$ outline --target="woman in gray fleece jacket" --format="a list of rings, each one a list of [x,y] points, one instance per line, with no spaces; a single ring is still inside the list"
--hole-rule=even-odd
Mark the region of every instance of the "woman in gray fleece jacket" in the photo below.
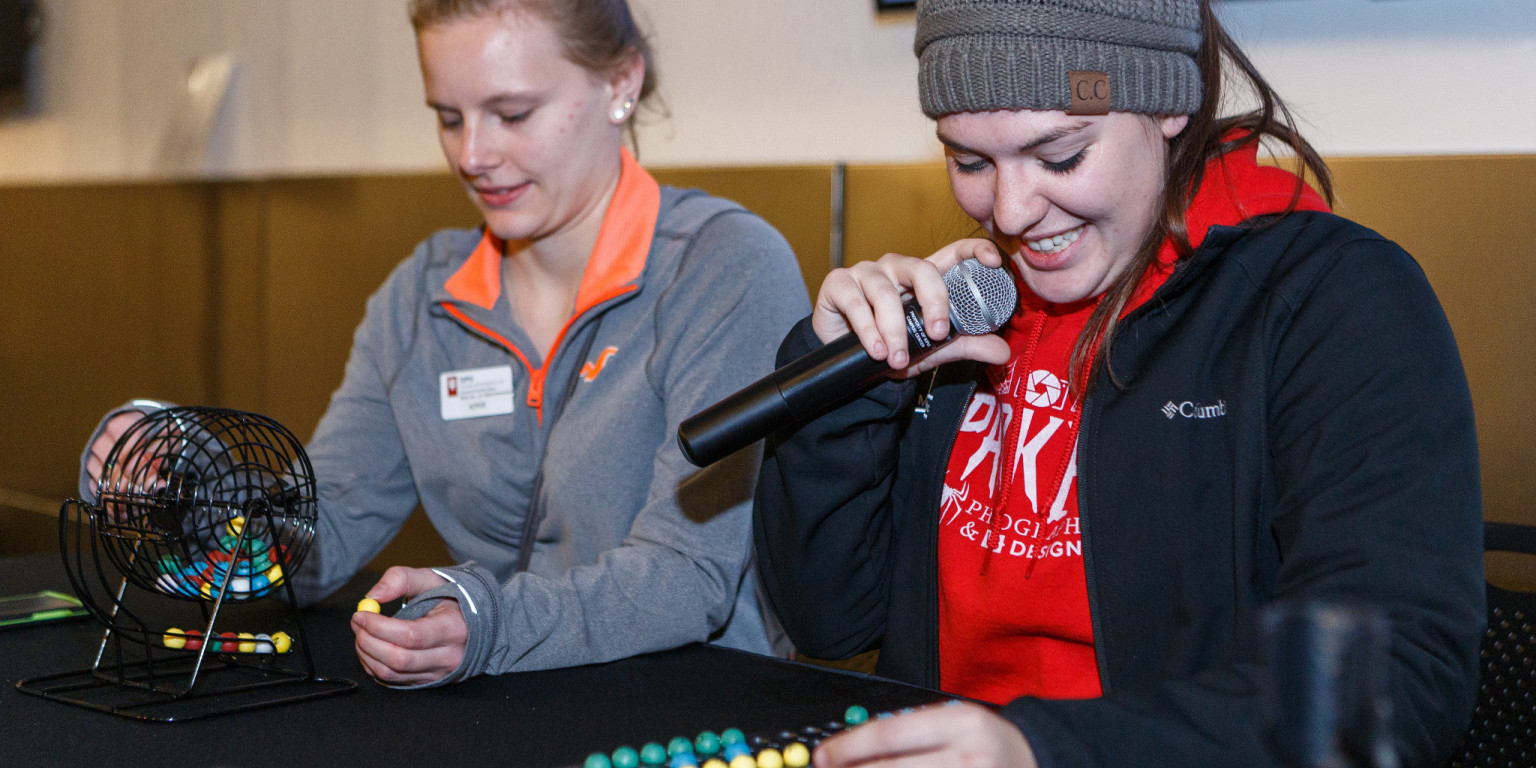
[[[426,94],[446,157],[486,220],[481,229],[439,232],[423,242],[370,299],[340,386],[307,449],[318,480],[320,514],[313,550],[292,580],[301,600],[316,600],[337,588],[382,550],[419,502],[460,565],[432,569],[390,568],[368,594],[379,601],[409,600],[397,616],[355,613],[356,649],[369,674],[389,685],[426,687],[476,675],[594,663],[705,640],[761,653],[787,652],[781,631],[759,602],[749,543],[750,502],[759,461],[756,447],[702,471],[685,461],[673,439],[680,421],[770,371],[776,341],[810,308],[793,254],[776,231],[737,205],[699,193],[660,187],[622,146],[634,110],[655,88],[646,45],[622,0],[411,0]],[[136,400],[105,419],[82,459],[82,494],[92,499],[103,458],[121,432],[158,403]]]

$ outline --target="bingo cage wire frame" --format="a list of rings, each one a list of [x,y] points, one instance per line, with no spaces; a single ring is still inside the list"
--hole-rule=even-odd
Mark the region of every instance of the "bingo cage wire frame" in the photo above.
[[[176,722],[313,699],[356,690],[351,679],[317,677],[289,576],[300,569],[313,537],[317,514],[314,472],[300,442],[274,419],[244,411],[187,405],[151,412],[119,436],[104,462],[97,502],[69,498],[59,512],[60,551],[72,587],[104,631],[91,668],[21,680],[16,687],[26,693],[144,721]],[[251,612],[271,623],[274,603],[281,630],[292,645],[219,631],[221,620],[250,621]]]

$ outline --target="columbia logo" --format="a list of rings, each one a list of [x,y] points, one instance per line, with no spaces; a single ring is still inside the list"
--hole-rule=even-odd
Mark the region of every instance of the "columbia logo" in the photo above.
[[[1179,417],[1198,419],[1206,419],[1224,417],[1227,412],[1225,401],[1221,400],[1215,405],[1202,405],[1187,401],[1177,404],[1171,401],[1165,404],[1160,410],[1170,420]]]

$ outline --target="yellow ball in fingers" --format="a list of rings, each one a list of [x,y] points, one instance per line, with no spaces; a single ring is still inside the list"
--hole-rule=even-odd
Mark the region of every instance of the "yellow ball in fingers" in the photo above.
[[[381,612],[381,606],[379,602],[371,598],[365,598],[359,601],[356,608],[357,612],[365,612],[377,614]]]

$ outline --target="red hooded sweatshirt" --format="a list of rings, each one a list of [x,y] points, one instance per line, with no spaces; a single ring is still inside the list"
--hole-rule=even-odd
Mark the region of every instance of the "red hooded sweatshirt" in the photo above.
[[[1015,276],[1021,296],[1020,308],[1001,333],[1013,351],[1009,363],[991,366],[969,405],[950,457],[941,503],[938,568],[939,639],[941,687],[947,691],[1000,704],[1022,696],[1087,699],[1101,695],[1089,609],[1076,495],[1076,446],[1080,411],[1066,384],[1071,351],[1099,298],[1055,305],[1038,298]],[[1298,178],[1286,170],[1258,165],[1256,143],[1208,163],[1203,183],[1188,208],[1187,225],[1191,244],[1198,248],[1211,226],[1230,225],[1291,208]],[[1172,274],[1178,255],[1172,241],[1166,241],[1124,311],[1143,304]],[[1306,186],[1295,210],[1329,210],[1322,197]]]

